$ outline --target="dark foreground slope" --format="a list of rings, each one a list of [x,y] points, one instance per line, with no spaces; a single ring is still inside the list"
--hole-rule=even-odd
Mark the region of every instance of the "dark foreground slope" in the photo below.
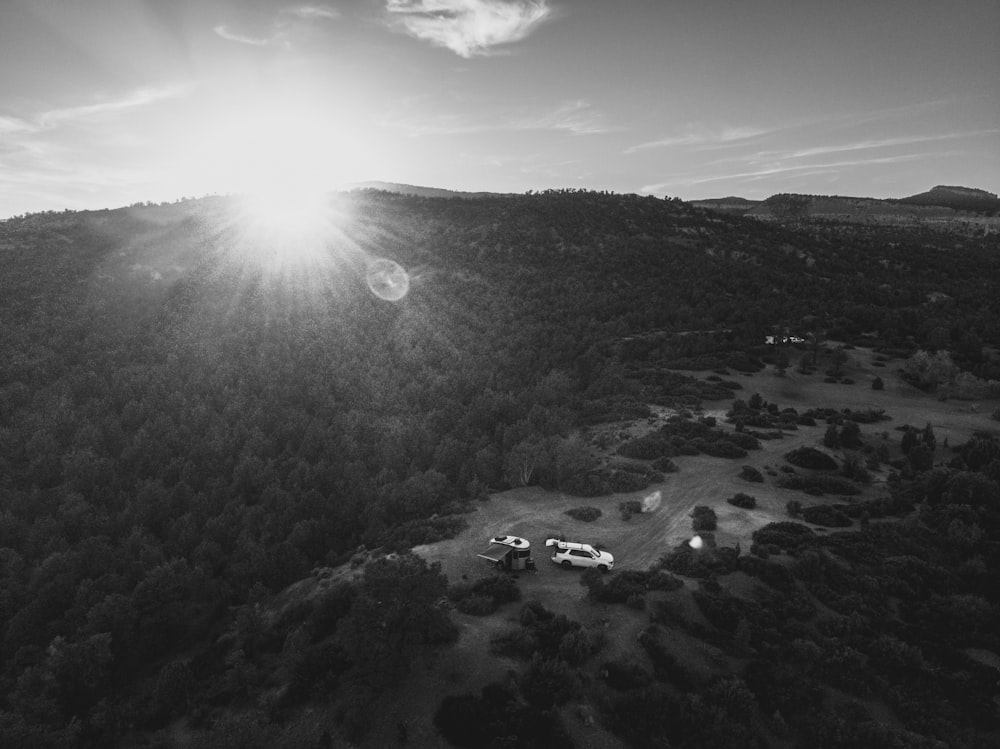
[[[641,412],[645,402],[674,397],[670,383],[648,375],[651,367],[707,355],[760,367],[763,337],[779,329],[851,339],[906,351],[924,345],[949,348],[965,367],[995,378],[982,344],[1000,341],[996,289],[1000,260],[988,241],[912,231],[826,227],[798,231],[710,215],[678,201],[584,192],[446,200],[372,192],[343,198],[320,257],[281,253],[248,230],[225,199],[95,212],[33,215],[0,223],[0,522],[1,744],[19,746],[128,744],[184,714],[195,731],[208,727],[210,706],[240,706],[262,694],[256,657],[287,647],[304,689],[288,698],[298,705],[318,687],[335,694],[343,678],[361,701],[401,673],[413,652],[449,641],[449,625],[435,613],[443,582],[434,570],[413,562],[387,562],[357,589],[341,589],[286,643],[268,642],[256,605],[316,566],[343,563],[361,545],[401,550],[453,533],[468,499],[523,481],[525,455],[540,462],[528,479],[557,487],[588,466],[584,455],[565,459],[572,425]],[[392,258],[410,272],[410,293],[395,304],[372,294],[364,278],[374,258]],[[414,597],[387,625],[379,601],[405,594]],[[333,624],[340,638],[320,655],[301,655],[329,635]]]

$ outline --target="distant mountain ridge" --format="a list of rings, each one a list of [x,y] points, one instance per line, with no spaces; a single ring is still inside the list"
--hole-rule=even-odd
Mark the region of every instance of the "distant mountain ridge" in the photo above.
[[[1000,209],[1000,198],[995,194],[981,189],[956,186],[937,185],[929,191],[902,199],[898,202],[915,205],[930,205],[948,207],[958,210],[977,211],[987,211]]]
[[[859,197],[813,195],[786,193],[773,195],[764,200],[751,200],[733,196],[721,198],[691,201],[692,205],[718,212],[780,222],[815,220],[907,226],[933,226],[964,229],[973,232],[1000,233],[1000,198],[995,194],[980,189],[954,186],[936,186],[932,190],[902,199],[882,199]]]
[[[364,181],[344,186],[348,190],[377,190],[421,197],[448,198],[463,198],[463,199],[500,196],[506,194],[486,191],[471,192],[463,191],[454,191],[448,189],[379,181]]]

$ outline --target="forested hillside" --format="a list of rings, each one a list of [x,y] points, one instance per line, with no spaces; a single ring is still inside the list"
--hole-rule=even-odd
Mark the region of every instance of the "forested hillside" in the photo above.
[[[986,353],[1000,342],[1000,259],[995,240],[900,228],[827,225],[794,229],[710,213],[676,200],[578,191],[460,199],[428,198],[362,190],[342,197],[325,256],[314,264],[289,264],[240,251],[247,239],[226,198],[90,212],[33,214],[0,222],[0,669],[0,744],[7,746],[110,746],[187,712],[241,698],[240,664],[219,662],[213,644],[223,636],[243,638],[245,655],[272,646],[253,638],[254,622],[232,618],[320,566],[346,563],[360,546],[398,552],[454,533],[470,500],[524,482],[526,455],[533,468],[527,480],[558,488],[592,467],[570,437],[573,427],[643,413],[647,405],[704,396],[706,383],[649,375],[650,366],[696,369],[699,362],[760,369],[767,335],[794,334],[818,345],[825,339],[861,343],[896,355],[946,350],[957,365],[981,380],[1000,379],[1000,368]],[[376,673],[397,674],[410,644],[431,647],[453,637],[445,620],[429,616],[391,648],[365,628],[380,595],[411,595],[429,610],[445,586],[437,570],[403,558],[368,568],[357,590],[342,590],[344,612],[316,612],[313,632],[347,617],[340,651],[325,654],[365,696],[384,684],[364,681],[368,657],[385,656]],[[409,294],[394,303],[372,294],[364,280],[366,264],[380,257],[394,259],[410,273]],[[414,584],[393,589],[396,572]]]

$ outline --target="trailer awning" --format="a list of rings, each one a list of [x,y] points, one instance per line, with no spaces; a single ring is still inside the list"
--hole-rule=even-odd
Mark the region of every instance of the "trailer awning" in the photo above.
[[[492,562],[498,562],[502,560],[513,551],[512,547],[503,544],[493,543],[483,552],[477,555],[479,557]]]

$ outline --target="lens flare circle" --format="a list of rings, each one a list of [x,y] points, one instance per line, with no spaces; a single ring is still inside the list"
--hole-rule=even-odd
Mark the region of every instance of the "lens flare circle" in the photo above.
[[[662,495],[660,490],[657,490],[642,498],[642,513],[648,513],[655,512],[660,507],[662,499]]]
[[[366,274],[366,283],[373,294],[382,299],[394,302],[403,299],[408,293],[410,286],[409,276],[404,268],[396,262],[385,258],[373,260],[369,265]]]

